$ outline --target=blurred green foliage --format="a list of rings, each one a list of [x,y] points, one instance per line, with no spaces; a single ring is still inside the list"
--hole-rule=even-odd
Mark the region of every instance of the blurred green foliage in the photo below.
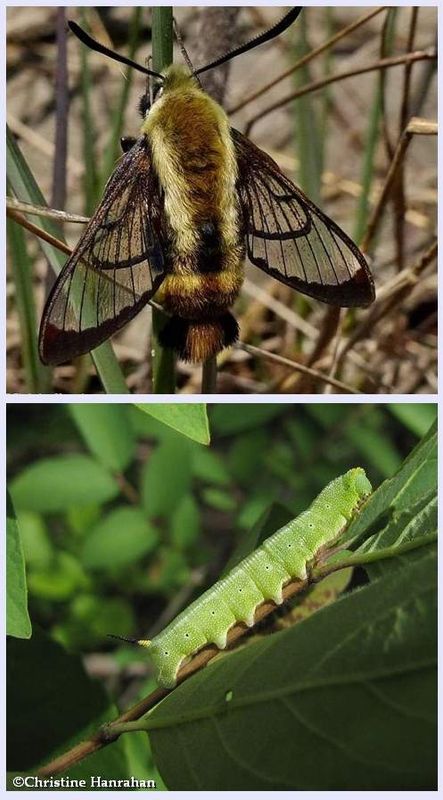
[[[203,404],[181,405],[191,413],[187,422],[165,424],[136,406],[99,404],[65,405],[13,405],[8,409],[8,452],[9,486],[17,515],[25,557],[31,619],[66,647],[76,650],[114,649],[106,634],[147,635],[161,616],[174,606],[177,593],[182,593],[184,606],[219,576],[232,553],[269,506],[281,502],[294,516],[307,506],[329,480],[356,464],[365,468],[375,486],[393,473],[435,417],[435,405],[277,404],[247,404],[215,404],[208,409],[212,445],[207,447],[195,424],[207,428]]]

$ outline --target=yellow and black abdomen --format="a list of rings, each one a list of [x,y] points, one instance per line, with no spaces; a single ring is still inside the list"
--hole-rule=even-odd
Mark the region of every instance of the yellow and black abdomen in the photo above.
[[[153,106],[143,126],[151,147],[153,162],[163,192],[166,223],[168,273],[156,297],[173,316],[164,330],[163,345],[175,348],[185,360],[200,361],[216,354],[235,340],[238,334],[237,323],[228,310],[236,298],[242,283],[244,249],[236,190],[237,166],[228,120],[222,108],[202,91],[193,78],[186,74],[182,67],[172,67],[166,72],[164,94]]]

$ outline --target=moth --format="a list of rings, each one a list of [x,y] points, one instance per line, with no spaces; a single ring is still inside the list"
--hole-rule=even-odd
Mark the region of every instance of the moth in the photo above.
[[[226,112],[200,87],[199,75],[281,34],[296,18],[302,9],[294,7],[281,21],[260,36],[207,65],[191,71],[187,66],[172,64],[161,75],[101,46],[72,21],[69,29],[87,46],[147,74],[155,81],[150,94],[141,99],[143,122],[138,140],[124,140],[122,146],[126,150],[106,186],[102,200],[50,292],[40,325],[39,350],[42,362],[56,365],[93,349],[127,323],[151,299],[161,303],[169,318],[159,340],[188,362],[202,362],[236,341],[240,329],[230,310],[242,286],[245,259],[287,285],[318,300],[338,306],[368,306],[374,299],[374,283],[365,259],[351,239],[283,174],[275,161],[230,125]]]
[[[222,651],[226,646],[228,630],[239,621],[252,628],[256,609],[263,601],[272,600],[278,607],[283,601],[282,588],[294,578],[305,580],[309,566],[325,545],[331,546],[340,537],[359,510],[363,502],[373,490],[363,468],[354,468],[327,484],[308,509],[264,541],[261,546],[245,558],[224,577],[181,612],[166,628],[151,640],[128,640],[147,648],[156,670],[158,683],[168,688],[175,686],[179,669],[192,656],[205,646],[212,643]]]

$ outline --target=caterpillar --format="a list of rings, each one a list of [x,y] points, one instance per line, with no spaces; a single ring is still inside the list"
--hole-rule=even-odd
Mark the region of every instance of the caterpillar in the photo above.
[[[222,650],[226,647],[228,630],[236,623],[243,622],[249,627],[253,626],[255,610],[263,601],[272,600],[277,606],[283,602],[282,589],[287,583],[296,578],[306,580],[309,565],[323,547],[336,541],[356,515],[362,503],[373,491],[363,468],[353,468],[327,485],[306,510],[263,542],[260,547],[246,557],[225,576],[193,602],[162,631],[151,640],[137,640],[137,644],[147,648],[151,659],[157,671],[157,680],[162,687],[171,688],[175,686],[178,672],[183,663],[205,646],[212,643]]]

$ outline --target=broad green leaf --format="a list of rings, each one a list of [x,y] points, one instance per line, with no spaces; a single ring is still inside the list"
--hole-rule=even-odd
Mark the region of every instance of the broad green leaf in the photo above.
[[[27,591],[24,558],[19,529],[15,512],[8,492],[7,494],[7,519],[6,523],[7,531],[7,623],[6,631],[7,635],[27,639],[31,636],[32,630],[27,605]]]
[[[178,687],[151,712],[146,720],[157,766],[170,790],[337,790],[434,790],[437,780],[436,610],[437,606],[435,553],[411,563],[408,568],[380,579],[326,607],[291,628],[261,639],[215,661]]]
[[[83,547],[82,560],[86,567],[92,569],[117,569],[137,561],[153,550],[158,541],[158,533],[141,509],[137,507],[120,507],[114,509],[107,515],[91,530],[86,539]]]
[[[99,683],[86,675],[81,658],[67,653],[59,646],[37,630],[29,641],[9,640],[7,652],[8,760],[8,770],[35,775],[36,767],[42,765],[84,739],[102,724],[118,715],[117,710],[111,705]],[[122,743],[117,741],[110,747],[104,748],[69,770],[69,777],[89,779],[92,775],[110,778],[126,777],[128,771]]]
[[[43,459],[28,466],[11,482],[11,494],[16,508],[49,513],[63,511],[74,505],[87,505],[106,502],[119,494],[118,484],[105,468],[89,456],[76,454]]]
[[[79,429],[82,436],[91,452],[97,460],[110,470],[124,472],[134,457],[136,442],[126,405],[118,404],[96,404],[83,403],[68,405],[70,413]]]
[[[156,768],[146,735],[142,732],[135,732],[128,736],[121,737],[123,743],[128,764],[128,770],[129,774],[138,780],[146,780],[146,776],[155,781],[155,787],[157,791],[166,791],[167,788]]]
[[[191,467],[192,467],[190,450],[185,439],[174,437],[174,439],[167,440],[158,446],[150,455],[143,469],[141,486],[142,504],[149,518],[162,517],[170,517],[181,500],[190,490],[192,478]]]
[[[139,409],[148,414],[177,431],[183,435],[199,443],[206,445],[210,444],[210,435],[209,426],[206,409],[206,405],[202,403],[158,403],[153,404],[135,404]]]
[[[350,526],[343,541],[347,543],[358,540],[364,532],[375,533],[384,528],[387,522],[387,517],[409,508],[435,488],[436,482],[437,456],[437,425],[433,425],[427,434],[412,451],[392,478],[385,480],[372,495],[360,514]]]
[[[410,508],[393,515],[384,529],[364,542],[357,551],[366,553],[380,550],[387,547],[401,547],[402,544],[425,537],[434,532],[437,537],[437,499],[436,488],[416,503]],[[400,553],[398,557],[368,564],[365,568],[371,577],[375,577],[381,574],[402,568],[410,563],[410,558],[421,558],[427,555],[428,547],[435,547],[435,544],[429,544],[412,552]]]

